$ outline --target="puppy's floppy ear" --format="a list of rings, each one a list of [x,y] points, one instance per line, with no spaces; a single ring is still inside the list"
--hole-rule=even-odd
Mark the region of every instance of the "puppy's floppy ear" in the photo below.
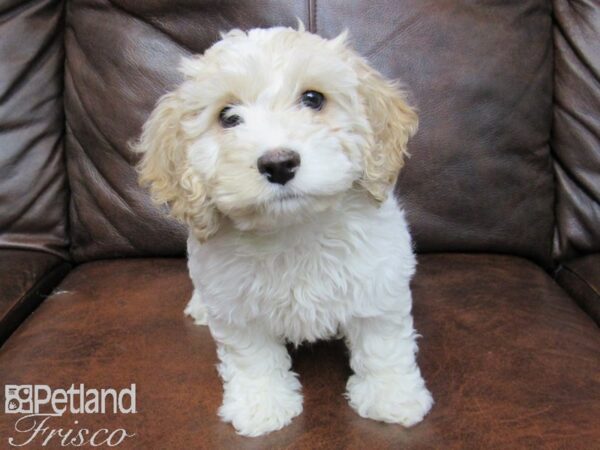
[[[385,79],[382,75],[372,68],[361,58],[357,56],[355,61],[359,78],[359,94],[365,107],[367,118],[374,134],[364,154],[364,173],[359,183],[368,191],[377,202],[381,202],[385,200],[388,189],[394,183],[407,155],[407,145],[409,138],[415,134],[418,127],[418,117],[416,113],[407,103],[402,92],[396,83]]]
[[[219,223],[219,214],[207,195],[205,183],[189,164],[187,150],[190,143],[182,128],[182,122],[186,120],[186,115],[178,90],[162,96],[145,124],[139,141],[131,145],[134,151],[143,154],[137,167],[140,185],[149,186],[152,198],[155,203],[168,205],[172,216],[189,226],[194,235],[202,242],[217,231]]]

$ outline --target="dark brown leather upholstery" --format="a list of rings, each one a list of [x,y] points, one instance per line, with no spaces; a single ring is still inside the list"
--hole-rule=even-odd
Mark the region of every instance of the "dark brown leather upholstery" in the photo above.
[[[68,255],[68,240],[66,230],[68,192],[63,153],[63,122],[62,81],[64,57],[62,42],[63,36],[63,5],[61,1],[45,0],[28,1],[8,0],[0,4],[0,248],[18,248],[44,251],[63,257]]]
[[[138,385],[138,415],[89,415],[77,417],[87,428],[126,428],[138,435],[125,448],[409,448],[413,449],[550,448],[593,449],[600,439],[600,332],[600,260],[600,5],[591,1],[541,0],[470,1],[430,0],[255,0],[240,2],[232,0],[65,0],[4,1],[0,8],[0,340],[11,335],[0,349],[0,384],[39,383],[63,388],[79,382],[95,387]],[[304,413],[282,431],[257,439],[242,438],[215,416],[223,393],[215,368],[215,348],[207,328],[194,326],[182,313],[192,291],[184,260],[157,257],[185,255],[185,230],[151,205],[146,192],[138,187],[128,140],[135,138],[158,97],[181,81],[176,69],[180,56],[204,51],[223,29],[295,24],[299,17],[311,31],[330,37],[348,27],[353,45],[387,76],[403,79],[420,111],[421,129],[409,147],[412,155],[395,188],[406,209],[421,255],[414,287],[416,325],[421,334],[419,362],[437,403],[425,421],[410,430],[360,419],[341,396],[350,370],[342,342],[323,343],[294,350],[294,364],[304,386]],[[14,428],[14,415],[0,413],[0,448]],[[71,428],[75,417],[67,415],[53,422]],[[70,258],[80,264],[61,282]],[[552,273],[560,263],[555,282],[541,267]],[[30,314],[54,287],[52,295]]]
[[[552,141],[556,178],[557,206],[556,210],[557,222],[554,251],[555,257],[564,261],[579,256],[600,251],[600,88],[600,7],[597,2],[554,0],[555,25],[554,29],[555,51],[555,90],[554,127]]]
[[[597,323],[600,327],[600,254],[596,253],[563,263],[557,271],[557,280],[561,285]]]
[[[0,250],[0,345],[19,325],[24,319],[50,292],[60,281],[68,271],[69,267],[60,257],[50,254],[41,252],[21,250]]]
[[[405,79],[421,111],[421,131],[411,147],[412,156],[398,189],[406,205],[420,251],[493,251],[515,253],[548,263],[551,251],[553,190],[549,145],[552,104],[552,51],[550,5],[542,0],[473,6],[447,1],[432,3],[415,1],[346,2],[315,2],[309,23],[322,35],[333,36],[348,26],[355,46],[388,76]],[[184,235],[180,227],[158,215],[136,183],[127,141],[135,137],[158,96],[180,81],[176,69],[181,55],[202,51],[216,39],[218,29],[275,24],[295,25],[296,16],[307,21],[307,1],[288,2],[218,2],[192,8],[191,3],[70,2],[67,10],[66,71],[67,146],[72,193],[71,220],[74,257],[79,260],[116,256],[184,254]],[[172,14],[178,8],[186,14]]]
[[[155,259],[100,261],[75,268],[61,285],[61,291],[45,301],[0,349],[0,383],[41,383],[67,387],[75,381],[92,386],[124,387],[137,383],[139,413],[134,415],[78,415],[80,424],[94,429],[122,427],[138,434],[126,448],[204,449],[251,448],[474,448],[590,448],[600,440],[600,401],[600,333],[593,323],[539,267],[516,257],[476,255],[434,255],[422,257],[414,286],[416,328],[422,333],[419,362],[437,403],[424,423],[408,430],[359,418],[349,407],[342,395],[349,370],[343,344],[331,343],[302,348],[294,355],[294,365],[300,376],[305,397],[304,413],[283,430],[259,439],[239,438],[228,424],[219,423],[216,413],[223,392],[216,371],[215,348],[207,328],[193,325],[181,312],[192,291],[183,260]],[[0,436],[10,436],[15,416],[0,414]],[[74,415],[54,420],[55,425],[72,426]]]

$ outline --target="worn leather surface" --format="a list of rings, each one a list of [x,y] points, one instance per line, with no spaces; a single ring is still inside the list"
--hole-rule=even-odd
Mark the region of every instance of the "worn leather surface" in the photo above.
[[[69,1],[67,17],[66,49],[67,53],[66,84],[67,145],[72,193],[71,224],[74,257],[80,261],[103,257],[139,255],[179,255],[184,253],[184,230],[162,216],[149,204],[147,194],[138,188],[126,142],[135,137],[159,95],[172,88],[181,80],[175,69],[181,55],[202,51],[216,39],[218,30],[280,24],[296,26],[296,15],[321,34],[332,37],[348,26],[355,47],[386,75],[403,79],[413,93],[414,101],[421,111],[421,131],[410,147],[412,155],[397,189],[406,206],[418,248],[422,251],[483,251],[513,253],[548,262],[552,247],[553,207],[552,169],[548,144],[552,114],[552,44],[550,3],[540,0],[500,2],[406,1],[379,0],[374,2],[344,1],[160,2],[104,1]]]
[[[264,0],[247,2],[178,0],[174,1],[74,1],[67,2],[65,101],[67,120],[67,137],[66,142],[71,190],[70,218],[73,256],[79,261],[105,257],[141,255],[185,255],[185,233],[182,227],[167,218],[150,203],[146,192],[137,186],[136,175],[132,167],[135,162],[127,144],[139,134],[141,127],[159,96],[179,84],[180,76],[176,69],[182,56],[201,52],[218,39],[218,33],[236,27],[248,28],[281,24],[295,26],[297,17],[308,18],[306,1],[286,2]]]
[[[553,220],[553,187],[549,145],[552,92],[552,71],[551,8],[549,2],[542,0],[483,1],[479,2],[447,0],[379,0],[375,2],[332,0],[317,2],[316,27],[320,34],[333,37],[347,27],[354,46],[387,76],[401,79],[412,93],[413,101],[420,110],[420,130],[408,148],[412,156],[401,173],[397,192],[405,205],[417,247],[421,252],[442,251],[484,251],[516,254],[547,261],[550,256]]]
[[[596,253],[562,263],[557,272],[556,277],[560,284],[597,323],[600,327],[600,254]]]
[[[565,261],[583,255],[600,251],[600,54],[600,6],[597,2],[554,0],[555,25],[554,29],[555,47],[555,82],[554,129],[552,139],[554,155],[557,191],[557,227],[554,249],[555,258]]]
[[[21,322],[58,283],[68,270],[68,265],[58,256],[43,252],[23,250],[10,250],[2,249],[0,253],[0,345]]]
[[[63,5],[62,1],[42,0],[21,1],[15,0],[5,0],[0,3],[0,248],[39,250],[63,257],[68,256],[68,240],[66,231],[68,194],[63,151],[63,139],[64,119],[62,98],[63,88],[62,80],[64,59],[63,44]]]
[[[344,347],[340,342],[303,347],[293,354],[294,368],[299,372],[305,397],[304,413],[287,428],[263,438],[251,439],[238,436],[231,427],[218,421],[216,412],[221,400],[221,386],[215,368],[215,349],[207,328],[196,326],[181,313],[192,291],[183,259],[140,259],[93,262],[79,266],[70,273],[56,294],[47,299],[0,349],[0,383],[41,383],[60,388],[83,382],[89,387],[124,387],[137,383],[139,412],[134,415],[66,415],[52,423],[72,427],[76,418],[82,426],[93,429],[122,427],[138,435],[125,448],[205,449],[248,448],[405,448],[410,449],[559,448],[590,449],[600,440],[600,333],[591,319],[538,266],[517,257],[480,255],[422,255],[413,288],[416,326],[421,334],[419,363],[437,402],[423,423],[409,430],[362,419],[351,410],[342,395],[349,370]],[[16,416],[0,414],[0,436],[9,436]]]

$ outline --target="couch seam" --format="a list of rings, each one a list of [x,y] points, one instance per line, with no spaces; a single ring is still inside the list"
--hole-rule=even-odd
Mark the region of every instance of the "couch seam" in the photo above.
[[[62,23],[62,42],[63,54],[62,77],[62,100],[63,122],[62,144],[63,146],[63,161],[65,176],[65,186],[67,198],[65,213],[65,233],[68,241],[66,251],[69,262],[73,261],[72,246],[71,212],[72,192],[67,151],[67,121],[66,98],[66,83],[67,61],[67,49],[66,45],[68,22],[67,18],[68,14],[68,0],[63,0]]]
[[[312,33],[316,33],[317,29],[317,14],[316,16],[317,3],[316,5],[317,0],[309,0],[307,1],[309,21],[308,26],[310,32]]]
[[[553,144],[553,140],[555,124],[555,112],[556,100],[555,96],[556,92],[556,69],[557,71],[556,60],[557,49],[556,42],[556,32],[557,23],[555,15],[554,1],[550,1],[551,34],[552,56],[552,87],[550,127],[548,141],[550,168],[552,179],[552,192],[553,196],[552,203],[552,236],[550,242],[550,260],[551,264],[556,271],[560,266],[560,228],[558,222],[558,204],[559,200],[558,191],[558,179],[556,169],[556,155]]]
[[[0,348],[10,337],[24,322],[30,314],[36,310],[46,298],[50,296],[55,289],[72,269],[72,264],[63,260],[58,262],[50,269],[46,272],[25,292],[18,299],[7,312],[3,318],[10,318],[11,315],[17,314],[24,306],[23,305],[27,303],[27,299],[39,297],[39,301],[32,300],[33,304],[33,308],[19,321],[13,329],[6,326],[4,328],[9,330],[7,334],[0,333]],[[50,288],[47,294],[39,293],[45,284],[64,271],[64,275],[59,277],[56,281],[56,283],[52,283]]]
[[[600,298],[600,292],[585,279],[585,278],[569,267],[562,264],[561,268],[571,274],[577,279],[593,293],[596,297]]]

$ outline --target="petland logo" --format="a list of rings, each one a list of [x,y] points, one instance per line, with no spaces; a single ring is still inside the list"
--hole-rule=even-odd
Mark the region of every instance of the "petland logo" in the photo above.
[[[16,447],[23,447],[33,443],[42,446],[53,445],[81,447],[87,445],[94,447],[104,446],[115,447],[136,435],[122,428],[111,430],[104,428],[94,430],[80,426],[80,420],[73,420],[73,428],[53,428],[52,418],[60,417],[67,412],[74,415],[95,414],[136,414],[136,384],[120,390],[112,389],[89,389],[83,384],[73,385],[66,389],[52,388],[47,385],[5,385],[5,413],[22,415],[16,421],[14,427],[15,435],[8,438],[9,445]]]

